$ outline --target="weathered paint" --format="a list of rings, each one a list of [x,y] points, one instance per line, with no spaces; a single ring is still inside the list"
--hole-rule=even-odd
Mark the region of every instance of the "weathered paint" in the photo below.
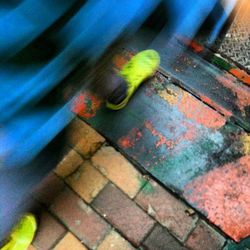
[[[187,92],[179,88],[172,86],[168,86],[162,90],[158,91],[158,95],[168,102],[170,105],[174,105],[189,119],[193,120],[199,124],[203,125],[209,128],[217,129],[223,126],[226,121],[221,115],[202,103],[196,98]],[[204,99],[212,104],[212,101],[207,99],[203,95],[203,99]],[[226,111],[227,115],[231,115],[230,111]]]
[[[213,64],[224,70],[229,71],[233,66],[231,65],[223,58],[218,54],[214,54],[212,53],[208,56],[207,54],[206,59],[207,59]]]
[[[178,100],[178,95],[173,91],[168,89],[164,89],[164,90],[159,91],[159,93],[158,93],[160,97],[161,97],[165,100],[170,104],[172,105],[177,104]]]
[[[147,176],[141,176],[137,177],[137,178],[139,182],[139,188],[140,186],[139,190],[141,190],[145,187],[148,182],[148,180]]]
[[[134,128],[129,132],[130,133],[126,135],[121,137],[118,141],[118,145],[123,148],[130,148],[134,146],[135,146],[135,144],[142,136],[142,134],[140,130],[136,128]]]
[[[84,118],[88,118],[87,119],[91,118],[95,116],[98,109],[100,108],[102,101],[97,97],[91,93],[87,91],[86,91],[82,93],[75,98],[72,105],[72,112]]]
[[[239,243],[236,243],[232,241],[228,241],[228,242],[223,250],[249,250],[250,248],[250,237],[247,238],[243,240]]]
[[[145,128],[149,130],[152,134],[153,136],[157,137],[157,141],[155,143],[155,147],[157,148],[164,145],[165,146],[169,149],[173,148],[174,147],[174,143],[173,141],[166,138],[163,134],[159,132],[153,127],[152,122],[148,121],[146,121],[145,124]]]
[[[151,161],[151,165],[149,170],[156,178],[169,187],[171,187],[176,191],[181,193],[187,183],[199,176],[214,168],[217,165],[216,160],[212,159],[211,156],[219,154],[219,153],[224,145],[224,138],[218,133],[213,134],[209,134],[207,130],[203,130],[203,137],[199,134],[202,132],[198,130],[198,134],[196,140],[194,141],[185,142],[184,140],[180,141],[173,150],[168,152],[160,158],[158,158],[154,161]]]
[[[244,71],[237,68],[231,68],[229,71],[230,73],[243,82],[250,86],[250,75],[248,74]]]
[[[178,40],[185,44],[187,46],[193,51],[198,54],[200,54],[206,59],[213,64],[221,68],[222,69],[227,71],[237,78],[239,80],[248,85],[250,85],[250,75],[245,71],[238,68],[233,64],[231,64],[224,58],[221,55],[215,54],[211,51],[196,41],[194,40],[190,40],[186,38],[180,37],[178,37]]]
[[[178,104],[178,107],[181,112],[188,118],[195,121],[199,124],[203,125],[209,128],[217,129],[221,127],[225,124],[225,120],[219,113],[215,112],[210,108],[206,106],[201,102],[188,93],[184,93]]]
[[[110,111],[102,104],[96,114],[87,121],[100,132],[134,162],[154,176],[167,187],[182,195],[186,192],[185,187],[211,172],[218,171],[226,166],[230,166],[228,171],[218,173],[217,179],[225,180],[230,175],[226,173],[237,169],[237,162],[242,161],[246,152],[245,146],[248,138],[244,130],[229,121],[224,116],[178,86],[169,78],[157,73],[155,77],[140,87],[126,107],[118,112]],[[227,88],[215,81],[213,87],[214,94],[207,97],[206,92],[199,98],[208,103],[214,108],[213,101],[228,112],[233,111],[235,116],[236,105],[225,105],[215,98],[217,93],[221,94],[230,92],[223,92]],[[225,233],[234,239],[240,233],[244,233],[244,228],[234,231],[224,226]],[[210,199],[208,205],[208,209],[217,206],[217,199]],[[210,187],[212,197],[217,197],[216,183]],[[227,214],[219,212],[219,216],[226,224],[228,220]],[[240,189],[242,175],[238,175],[235,185]],[[208,189],[199,182],[200,188],[200,193],[206,193]],[[196,206],[199,211],[207,215],[207,211],[201,207]],[[198,82],[206,72],[196,78],[191,76]],[[185,193],[187,202],[195,204]],[[224,96],[231,101],[233,95]],[[249,214],[245,215],[245,220],[250,220]],[[244,163],[248,168],[250,163],[245,161]],[[211,84],[211,74],[207,86]],[[250,195],[248,192],[245,198],[249,199]],[[186,70],[183,66],[184,72],[187,76]],[[222,88],[222,93],[218,92]]]
[[[160,75],[156,74],[156,77],[141,87],[141,91],[136,92],[136,98],[132,99],[126,108],[118,112],[114,112],[103,108],[99,111],[97,116],[90,121],[96,128],[110,139],[116,144],[130,157],[141,165],[168,186],[174,186],[174,189],[180,192],[188,181],[212,168],[216,164],[210,159],[212,155],[219,154],[223,147],[223,135],[215,130],[225,123],[225,118],[219,114],[220,122],[218,127],[218,121],[206,124],[199,123],[194,119],[189,118],[179,110],[179,105],[183,96],[186,96],[185,91],[165,79]],[[174,103],[170,103],[158,95],[164,88],[167,89],[167,93],[175,96],[178,101]],[[200,112],[217,113],[190,94],[190,98],[197,100],[200,104]],[[194,114],[200,115],[199,111]],[[190,164],[186,164],[187,160]]]
[[[161,72],[166,75],[172,75],[176,80],[177,84],[181,85],[182,87],[198,97],[205,96],[211,100],[210,105],[215,109],[220,106],[220,111],[226,111],[226,117],[232,112],[232,117],[236,122],[242,126],[248,131],[250,131],[250,125],[249,121],[250,117],[250,109],[249,105],[242,105],[246,103],[245,98],[250,99],[250,92],[249,87],[239,81],[230,74],[209,63],[205,60],[191,51],[186,50],[184,45],[178,42],[169,43],[167,48],[159,48],[159,52],[162,56],[161,61]],[[224,78],[226,82],[230,80],[230,84],[223,84]],[[236,94],[242,92],[244,95]],[[215,107],[211,105],[216,104]]]
[[[199,96],[201,100],[210,106],[214,108],[219,112],[225,116],[227,118],[231,117],[233,115],[231,110],[226,109],[208,97],[204,95],[200,94]]]
[[[243,154],[247,155],[249,154],[250,156],[250,136],[248,135],[243,135],[240,139],[240,140],[242,144],[242,150]]]
[[[178,139],[177,137],[177,142],[179,143],[184,140],[185,141],[194,141],[197,137],[198,133],[198,129],[190,122],[186,121],[183,121],[183,125],[185,126],[186,130],[183,134],[182,133]]]
[[[187,185],[184,190],[184,197],[196,207],[206,213],[209,220],[217,225],[225,232],[231,236],[234,240],[238,241],[250,235],[250,163],[250,156],[243,156],[238,160],[216,168],[210,171],[206,174],[197,178]]]
[[[244,112],[245,108],[248,106],[250,106],[250,91],[248,87],[244,85],[240,86],[237,84],[235,84],[234,79],[231,75],[227,74],[224,76],[217,76],[216,79],[225,87],[231,90],[234,95],[236,98],[236,103],[239,109]]]
[[[154,193],[155,190],[154,189],[153,185],[148,181],[147,181],[145,186],[143,187],[142,192],[145,194],[150,194]]]

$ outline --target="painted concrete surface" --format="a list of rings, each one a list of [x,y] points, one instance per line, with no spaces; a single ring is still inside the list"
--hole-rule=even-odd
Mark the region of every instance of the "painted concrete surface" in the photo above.
[[[240,81],[230,73],[224,71],[209,63],[198,55],[190,51],[186,51],[185,46],[177,41],[167,47],[159,48],[162,56],[161,64],[163,71],[175,77],[183,87],[192,93],[206,103],[217,110],[225,116],[234,118],[240,126],[244,127],[249,132],[250,130],[250,112],[249,114],[250,106],[250,90],[248,86]]]
[[[250,235],[250,137],[242,128],[229,121],[228,117],[224,116],[172,82],[172,80],[163,76],[158,72],[155,76],[143,85],[137,92],[125,109],[118,111],[112,111],[107,109],[102,101],[89,92],[82,93],[73,106],[73,110],[89,123],[107,138],[135,163],[151,174],[166,186],[181,196],[233,239],[238,241]],[[118,69],[132,55],[125,52],[115,60],[115,64]]]

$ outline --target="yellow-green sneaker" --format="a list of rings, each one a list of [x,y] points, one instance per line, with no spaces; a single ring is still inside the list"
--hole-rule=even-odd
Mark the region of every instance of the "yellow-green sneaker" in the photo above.
[[[31,243],[34,237],[37,227],[36,219],[35,219],[34,215],[30,214],[25,214],[14,228],[10,236],[9,240],[0,250],[27,250]]]
[[[135,55],[122,69],[119,73],[119,76],[123,78],[126,81],[127,85],[127,92],[126,96],[119,104],[115,104],[107,101],[106,106],[111,109],[113,110],[117,110],[121,109],[126,106],[126,105],[133,94],[143,81],[144,81],[149,78],[154,74],[160,63],[160,57],[158,53],[154,50],[144,50]]]

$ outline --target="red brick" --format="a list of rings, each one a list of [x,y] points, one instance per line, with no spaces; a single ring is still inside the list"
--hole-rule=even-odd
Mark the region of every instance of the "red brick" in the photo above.
[[[88,247],[93,248],[97,245],[99,241],[103,239],[106,233],[109,228],[108,224],[96,213],[87,205],[74,193],[70,189],[65,189],[57,198],[54,203],[51,207],[51,211],[56,214],[71,231]]]
[[[83,162],[83,160],[81,156],[74,150],[70,148],[69,148],[67,152],[63,158],[56,167],[54,171],[56,174],[64,178],[73,173]]]
[[[83,250],[87,250],[87,249],[72,233],[68,232],[61,241],[57,244],[53,250]]]
[[[31,243],[35,246],[34,247],[40,250],[48,250],[65,234],[66,230],[63,225],[62,225],[53,217],[48,213],[47,212],[43,212],[40,217],[39,220],[38,228],[37,233],[33,242]]]
[[[109,179],[131,198],[133,198],[138,192],[141,187],[142,179],[141,175],[130,162],[117,151],[111,147],[102,147],[92,158],[92,162],[94,166],[95,166]]]
[[[197,217],[192,209],[188,208],[184,203],[177,199],[163,188],[155,182],[151,180],[152,181],[148,182],[137,196],[135,201],[146,211],[164,226],[168,228],[169,231],[182,241],[184,241],[189,233],[194,227],[197,221]]]
[[[194,250],[220,250],[224,244],[225,243],[225,239],[218,233],[206,223],[203,221],[199,221],[198,225],[189,237],[186,243],[186,245],[190,248]]]
[[[74,189],[74,191],[78,193],[87,203],[90,203],[93,199],[100,191],[106,184],[109,181],[96,169],[95,169],[89,161],[86,161],[77,171],[66,179],[68,184]]]
[[[72,147],[85,158],[89,158],[90,157],[95,153],[97,149],[101,147],[101,146],[105,140],[104,138],[88,125],[84,122],[78,118],[77,118],[68,126],[67,131],[67,140],[68,144]]]
[[[111,184],[107,184],[94,201],[93,205],[104,217],[128,239],[134,245],[138,246],[145,236],[150,230],[154,226],[154,221],[141,209],[120,190]]]
[[[148,250],[185,250],[186,248],[181,245],[166,229],[158,224],[157,224],[154,229],[143,243],[143,249]]]
[[[48,206],[52,203],[56,196],[61,192],[64,187],[64,184],[62,180],[53,173],[51,173],[41,182],[35,190],[33,195],[35,198],[36,199],[42,203]]]

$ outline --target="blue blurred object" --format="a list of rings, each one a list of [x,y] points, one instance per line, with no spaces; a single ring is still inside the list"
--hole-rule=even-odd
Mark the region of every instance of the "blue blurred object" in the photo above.
[[[155,0],[143,1],[142,0],[132,1],[127,0],[122,2],[114,0],[95,0],[89,1],[81,7],[77,13],[62,27],[53,33],[53,39],[60,44],[60,49],[55,56],[48,61],[36,63],[28,65],[24,64],[16,64],[17,58],[23,57],[24,50],[15,55],[20,50],[30,43],[39,35],[61,15],[72,5],[73,1],[38,1],[26,0],[9,13],[0,18],[0,34],[2,38],[0,45],[0,58],[9,58],[9,60],[2,63],[0,67],[0,123],[2,124],[4,140],[5,143],[0,145],[0,155],[2,159],[8,158],[2,164],[3,167],[19,167],[27,163],[24,159],[28,159],[38,153],[34,148],[38,148],[42,149],[45,145],[42,140],[49,141],[46,137],[35,142],[41,146],[29,143],[29,149],[24,148],[19,154],[20,160],[15,156],[16,163],[11,156],[18,149],[18,138],[22,138],[20,135],[30,131],[30,125],[37,121],[36,129],[43,128],[46,121],[38,121],[39,112],[35,110],[28,111],[45,96],[61,81],[84,59],[94,63],[104,52],[125,30],[132,33],[136,31],[145,19],[157,5],[159,1]],[[58,132],[71,120],[73,116],[65,112],[64,124],[60,124]],[[53,119],[56,124],[59,121],[51,110],[47,110],[47,119]],[[51,140],[55,134],[53,129],[46,125],[47,135]],[[6,144],[10,152],[5,158],[6,148]],[[12,129],[12,124],[16,124],[19,129]],[[33,130],[31,137],[36,137],[36,132]],[[22,156],[22,152],[25,154],[29,153],[29,157]],[[8,156],[12,158],[10,162]]]

